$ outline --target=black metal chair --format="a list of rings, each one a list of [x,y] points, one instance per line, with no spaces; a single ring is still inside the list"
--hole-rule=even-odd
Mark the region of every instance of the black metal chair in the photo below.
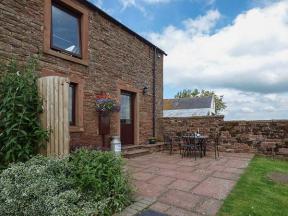
[[[183,144],[181,145],[182,149],[182,158],[186,156],[188,157],[189,155],[191,158],[193,153],[196,161],[197,157],[197,150],[200,151],[200,147],[195,138],[193,135],[186,135],[182,137],[183,141]]]
[[[204,146],[205,139],[204,139],[197,137],[194,133],[192,140],[193,138],[195,149],[196,154],[197,152],[198,151],[201,158],[202,158],[203,154],[205,157],[206,151],[206,146]]]
[[[199,151],[201,159],[204,156],[206,156],[206,150],[207,138],[204,136],[199,136],[201,137],[195,136],[194,139],[195,145],[197,150]]]
[[[168,149],[170,153],[171,154],[172,154],[173,146],[173,141],[171,136],[166,134],[165,136],[164,134],[164,146],[163,150],[167,150]]]
[[[214,147],[215,155],[215,159],[219,158],[219,148],[221,133],[220,131],[216,132],[215,131],[214,138]]]
[[[173,139],[173,144],[175,144],[175,148],[177,146],[179,150],[180,155],[182,155],[182,148],[181,147],[183,142],[182,137],[182,135],[179,135],[177,132],[176,135]]]

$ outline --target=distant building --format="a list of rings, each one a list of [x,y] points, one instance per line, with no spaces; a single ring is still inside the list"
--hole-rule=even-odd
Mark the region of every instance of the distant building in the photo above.
[[[163,113],[163,117],[187,117],[200,116],[215,115],[215,100],[213,96],[208,96],[210,97],[198,97],[192,98],[170,99],[164,99]]]

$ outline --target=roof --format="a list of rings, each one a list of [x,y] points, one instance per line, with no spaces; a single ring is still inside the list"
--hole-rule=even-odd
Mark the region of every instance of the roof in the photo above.
[[[164,110],[168,110],[187,109],[195,109],[212,108],[212,103],[213,97],[211,96],[207,97],[198,97],[190,98],[172,99],[164,99],[164,103],[163,108]]]
[[[199,109],[187,109],[169,110],[164,110],[163,113],[163,117],[184,117],[201,116],[206,116],[211,114],[211,109],[209,108],[203,108]]]
[[[120,22],[111,16],[109,15],[98,7],[92,3],[87,0],[83,1],[84,0],[77,0],[81,3],[84,4],[94,10],[98,12],[106,18],[121,28],[133,35],[141,41],[150,46],[157,49],[158,51],[167,56],[167,54],[161,49],[143,37]]]

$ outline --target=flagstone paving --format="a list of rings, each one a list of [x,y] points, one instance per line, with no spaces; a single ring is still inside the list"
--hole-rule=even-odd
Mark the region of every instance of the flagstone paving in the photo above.
[[[155,153],[153,154],[127,160],[127,167],[132,176],[137,195],[143,197],[152,198],[156,200],[150,209],[173,216],[213,215],[216,215],[224,200],[228,195],[253,157],[253,154],[237,153],[222,153],[219,159],[215,160],[212,153],[204,158],[197,158],[196,162],[193,158],[183,158],[178,154],[170,155],[166,153]]]

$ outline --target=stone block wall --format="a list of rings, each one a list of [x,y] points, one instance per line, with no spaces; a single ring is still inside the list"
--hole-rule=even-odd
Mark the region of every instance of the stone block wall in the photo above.
[[[19,1],[7,0],[0,0],[0,60],[3,61],[13,58],[21,62],[25,62],[31,56],[36,54],[40,55],[40,62],[39,73],[49,75],[58,75],[66,77],[75,77],[82,80],[84,84],[83,95],[83,126],[82,130],[76,131],[71,131],[70,135],[71,139],[71,145],[79,145],[95,147],[101,146],[102,142],[98,127],[98,115],[95,109],[95,96],[103,91],[111,94],[112,96],[119,97],[119,90],[117,86],[120,83],[130,88],[136,89],[139,93],[139,144],[145,144],[153,133],[153,115],[152,111],[153,107],[153,72],[154,48],[112,21],[103,14],[84,4],[80,6],[89,11],[89,25],[88,52],[89,60],[88,65],[83,65],[73,62],[45,53],[43,48],[44,42],[44,0],[23,0]],[[156,54],[156,119],[162,117],[163,81],[163,55],[161,52]],[[111,135],[119,135],[119,126],[120,122],[118,114],[112,114]],[[143,86],[148,86],[148,91],[146,95],[142,95]],[[81,1],[76,0],[70,0],[80,5]],[[156,132],[159,132],[159,125],[156,124]]]
[[[204,117],[200,117],[178,118],[163,118],[161,119],[162,129],[162,134],[168,134],[174,136],[179,132],[189,133],[193,133],[198,131],[198,128],[201,135],[202,134],[209,136],[209,140],[208,142],[210,145],[214,143],[213,135],[215,134],[216,130],[218,130],[223,126],[224,122],[224,116],[202,116]]]
[[[272,147],[275,151],[275,154],[284,155],[288,155],[287,148],[288,150],[288,120],[255,121],[224,121],[224,116],[207,116],[203,117],[179,118],[161,118],[162,128],[162,134],[167,134],[176,135],[177,132],[195,132],[199,129],[200,133],[209,136],[208,147],[212,150],[214,142],[213,136],[217,130],[221,131],[220,144],[220,150],[228,152],[253,152],[261,154],[272,154]]]
[[[288,148],[288,120],[275,120],[259,121],[225,121],[222,129],[222,133],[221,137],[222,145],[221,147],[227,151],[240,152],[256,152],[262,154],[272,154],[272,148],[275,148],[276,154],[285,154],[286,148]]]

